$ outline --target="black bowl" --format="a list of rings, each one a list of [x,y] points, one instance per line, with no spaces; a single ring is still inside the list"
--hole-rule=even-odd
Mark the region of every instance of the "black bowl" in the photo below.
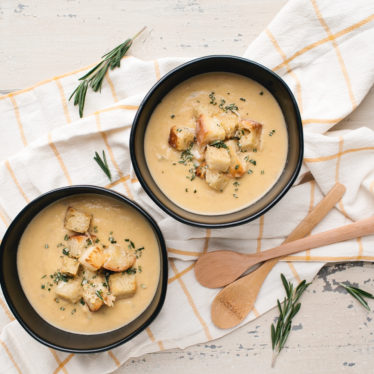
[[[54,190],[42,195],[30,203],[18,214],[9,227],[3,239],[0,249],[0,282],[6,300],[12,312],[18,321],[30,335],[40,342],[52,348],[63,351],[78,353],[92,353],[108,350],[126,342],[141,332],[153,321],[160,311],[164,302],[166,293],[168,274],[167,254],[164,239],[161,232],[152,217],[136,204],[122,195],[103,188],[92,186],[72,186]],[[23,232],[32,219],[43,209],[57,200],[70,196],[80,194],[97,194],[113,198],[134,209],[144,217],[151,226],[158,241],[160,253],[160,274],[158,286],[154,297],[149,305],[135,320],[124,326],[109,332],[88,335],[64,331],[46,322],[33,308],[25,295],[20,282],[17,269],[17,248]]]
[[[142,101],[135,117],[130,136],[130,153],[135,172],[142,186],[153,201],[168,214],[181,222],[195,226],[209,228],[223,228],[242,224],[254,220],[270,209],[282,198],[292,185],[296,178],[301,167],[303,156],[303,135],[302,124],[296,100],[286,83],[276,74],[258,63],[239,57],[218,55],[199,58],[186,63],[169,72],[154,85]],[[285,168],[276,183],[266,194],[254,203],[237,211],[220,215],[204,215],[187,211],[177,205],[166,196],[153,178],[147,165],[144,150],[144,139],[148,122],[154,110],[164,97],[176,86],[182,82],[194,76],[209,72],[227,72],[234,73],[248,77],[258,82],[268,89],[278,102],[285,118],[288,134],[288,153]]]

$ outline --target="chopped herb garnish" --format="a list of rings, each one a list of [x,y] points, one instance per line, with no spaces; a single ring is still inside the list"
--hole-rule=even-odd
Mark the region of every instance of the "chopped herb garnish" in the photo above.
[[[114,238],[114,237],[110,235],[108,238],[108,241],[113,244],[117,243],[117,242]]]
[[[255,166],[256,166],[256,160],[250,159],[249,162]]]
[[[85,303],[82,297],[80,300],[80,304],[83,305],[85,305]]]
[[[239,166],[238,164],[236,165],[235,166],[235,170],[238,170]]]
[[[67,241],[69,240],[69,235],[66,234],[64,237],[64,240]]]
[[[264,170],[261,170],[261,171],[262,176],[265,172]]]
[[[137,271],[136,268],[132,268],[134,267],[130,268],[123,272],[123,273],[132,274],[136,274]]]
[[[224,104],[227,102],[223,99],[221,99],[219,106],[220,109],[224,110]]]
[[[42,279],[46,278],[47,275],[44,275],[40,278]]]
[[[169,117],[172,119],[176,118],[175,117],[175,115],[173,114]]]
[[[88,238],[87,240],[86,238],[86,243],[88,246],[92,245],[92,242],[90,238]]]
[[[269,136],[273,136],[273,134],[277,131],[273,129],[274,130],[272,130],[269,132]]]
[[[96,290],[95,294],[103,301],[102,292],[102,290]]]
[[[72,309],[71,313],[72,315],[76,313],[76,308]]]
[[[234,193],[233,196],[234,198],[238,198],[237,194]]]
[[[212,91],[209,95],[210,100],[210,104],[215,105],[217,105],[216,99],[214,95],[216,93]]]
[[[217,140],[215,141],[211,143],[210,142],[210,146],[213,146],[217,148],[223,148],[228,149],[227,145],[222,141]]]
[[[247,174],[252,174],[253,172],[253,171],[249,169],[247,172]]]
[[[65,307],[61,306],[63,307],[60,307],[60,309],[61,311],[65,311]]]
[[[63,254],[67,256],[68,256],[70,252],[66,249],[68,248],[63,248],[62,251]]]
[[[191,142],[191,144],[188,148],[182,152],[180,158],[182,159],[177,163],[185,164],[192,161],[193,160],[193,156],[191,152],[192,144]]]
[[[61,242],[57,244],[57,248],[61,247],[65,247],[65,244]]]
[[[241,184],[237,181],[235,181],[234,183],[233,181],[233,185],[237,187],[238,186]]]
[[[188,192],[188,188],[185,188],[185,192]]]
[[[260,95],[262,96],[264,93],[263,91],[260,91],[259,94]]]
[[[147,288],[145,284],[141,283],[143,284],[140,284],[140,286],[142,289],[146,289]]]
[[[53,278],[54,283],[57,284],[61,281],[68,282],[68,281],[71,277],[67,275],[60,272],[56,272],[50,277]]]
[[[43,283],[41,286],[41,289],[45,289],[45,285]]]
[[[59,298],[55,298],[55,302],[58,303],[60,302]]]
[[[104,281],[102,285],[107,288],[108,288],[108,284],[105,282]]]
[[[197,192],[197,190],[195,188],[193,192],[195,195]]]
[[[140,264],[138,267],[138,272],[141,273],[142,272],[142,268]]]
[[[99,227],[95,226],[93,228],[94,233],[97,233],[98,232],[98,228]]]
[[[44,248],[48,249],[49,247],[49,245],[47,244],[45,244]]]
[[[256,153],[257,152],[257,148],[253,148],[253,152]]]
[[[224,110],[225,112],[230,111],[233,113],[237,112],[238,110],[238,108],[236,104],[232,103],[233,104],[230,104],[224,107]]]
[[[246,101],[246,99],[241,97],[240,100],[244,102]]]

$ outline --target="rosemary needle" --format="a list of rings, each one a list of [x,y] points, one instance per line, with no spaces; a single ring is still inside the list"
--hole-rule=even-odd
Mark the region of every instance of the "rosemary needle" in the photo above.
[[[288,281],[282,273],[281,275],[281,279],[286,292],[286,296],[283,301],[283,308],[279,300],[277,300],[277,304],[279,312],[279,316],[276,325],[275,323],[271,325],[271,337],[273,353],[272,367],[274,367],[277,356],[283,348],[291,331],[292,321],[293,317],[297,314],[302,304],[298,301],[303,293],[310,284],[303,280],[295,289],[292,283]]]
[[[88,87],[90,87],[94,92],[101,91],[103,81],[108,69],[112,70],[117,67],[120,67],[121,60],[131,46],[135,38],[136,38],[144,31],[146,27],[143,27],[140,31],[131,38],[127,39],[126,41],[119,45],[109,52],[102,56],[102,61],[100,62],[90,70],[83,76],[79,78],[80,83],[73,92],[69,98],[69,102],[74,96],[74,106],[78,105],[80,118],[81,116],[82,118],[84,109],[86,96]]]
[[[111,182],[112,182],[112,178],[111,174],[107,161],[106,156],[104,151],[102,151],[102,153],[103,157],[101,159],[100,155],[96,152],[95,153],[94,159],[103,171],[107,176],[110,181]]]
[[[364,298],[365,297],[372,299],[374,299],[374,295],[371,294],[363,290],[353,286],[350,286],[339,283],[339,285],[343,287],[347,292],[357,300],[359,301],[361,305],[367,309],[370,312],[370,308],[367,302]]]

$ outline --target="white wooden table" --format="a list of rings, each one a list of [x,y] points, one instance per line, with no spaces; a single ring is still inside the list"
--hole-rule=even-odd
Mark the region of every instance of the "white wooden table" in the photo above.
[[[206,54],[223,53],[241,55],[249,44],[269,22],[286,1],[280,0],[105,0],[0,0],[0,94],[26,87],[38,81],[73,70],[97,60],[109,48],[119,43],[145,25],[149,27],[146,37],[132,47],[132,54],[140,58],[149,59],[172,55],[193,57]],[[275,369],[271,369],[270,325],[277,314],[274,310],[219,340],[181,350],[173,350],[151,354],[128,361],[117,373],[193,373],[203,371],[207,374],[214,373],[343,373],[372,373],[374,364],[374,313],[365,311],[357,302],[337,288],[337,281],[350,280],[364,286],[369,290],[374,288],[373,264],[358,263],[325,266],[303,297],[302,309],[294,321],[294,327],[284,352],[280,355]],[[374,114],[374,91],[372,90],[361,106],[348,118],[337,126],[341,129],[368,126]]]

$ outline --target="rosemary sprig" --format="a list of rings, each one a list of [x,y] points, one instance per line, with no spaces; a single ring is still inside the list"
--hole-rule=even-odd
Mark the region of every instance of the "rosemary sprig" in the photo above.
[[[111,173],[109,168],[104,150],[102,152],[103,157],[101,158],[99,154],[96,151],[93,159],[94,159],[106,175],[110,181],[111,182],[112,182],[112,178]]]
[[[119,45],[109,52],[102,56],[102,61],[100,62],[83,76],[79,78],[81,82],[73,92],[69,98],[69,102],[74,96],[74,106],[78,105],[80,118],[81,116],[82,118],[84,109],[86,96],[88,87],[90,87],[94,92],[101,91],[103,81],[108,69],[112,70],[117,67],[120,67],[121,60],[131,46],[135,38],[139,36],[144,31],[146,27],[143,27],[135,36],[126,40],[126,41]]]
[[[292,283],[288,281],[282,273],[281,275],[281,279],[286,292],[286,296],[283,301],[283,307],[278,299],[277,302],[279,312],[279,316],[276,325],[275,323],[271,325],[271,335],[273,354],[272,367],[274,367],[277,356],[283,348],[291,331],[292,321],[293,317],[297,314],[302,304],[298,301],[303,293],[310,284],[303,280],[295,289]]]
[[[361,305],[367,309],[370,312],[370,308],[367,302],[364,298],[365,297],[372,299],[374,299],[374,295],[363,290],[353,286],[349,286],[342,283],[338,284],[343,287],[347,292],[357,300],[359,301]]]

